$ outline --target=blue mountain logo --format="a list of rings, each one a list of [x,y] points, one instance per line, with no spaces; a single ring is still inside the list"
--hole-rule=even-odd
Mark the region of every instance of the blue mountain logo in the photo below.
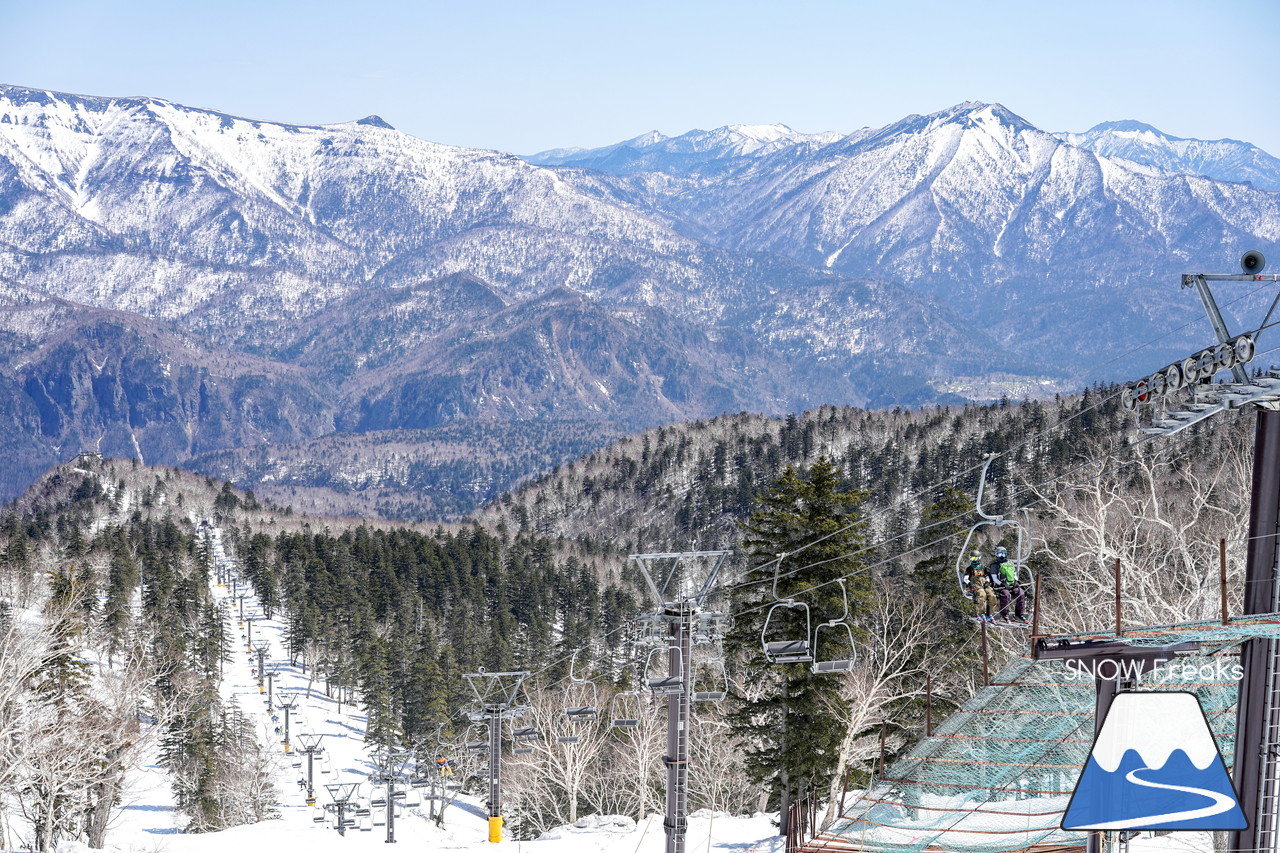
[[[1189,693],[1125,692],[1115,696],[1061,824],[1064,830],[1162,829],[1167,830],[1240,830],[1248,826],[1232,784],[1196,695]]]

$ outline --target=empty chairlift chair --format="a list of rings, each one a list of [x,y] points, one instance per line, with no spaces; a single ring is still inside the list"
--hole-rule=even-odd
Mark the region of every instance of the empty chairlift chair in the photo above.
[[[573,722],[588,722],[593,721],[597,718],[598,710],[594,702],[595,698],[593,686],[588,680],[575,676],[576,660],[576,651],[570,664],[570,684],[566,691],[566,707],[564,711],[564,716]]]
[[[611,727],[616,728],[638,728],[640,721],[640,691],[630,690],[621,692],[612,697],[610,704]]]
[[[809,605],[792,599],[784,599],[773,604],[767,613],[761,634],[763,652],[769,663],[780,664],[807,663],[814,661],[810,637],[811,627],[811,618]],[[790,611],[797,611],[803,615],[803,631],[781,625],[780,609],[783,613]]]
[[[779,598],[778,583],[785,553],[776,560],[773,584],[773,596],[776,601],[768,610],[761,631],[761,642],[763,652],[768,662],[776,664],[810,663],[813,659],[811,640],[812,628],[811,614],[809,606],[792,598]],[[803,617],[790,620],[786,619],[787,612],[794,612]]]
[[[648,688],[653,696],[660,697],[682,694],[684,690],[684,681],[682,675],[683,667],[682,656],[679,648],[656,648],[650,651],[646,659],[645,672],[645,680]],[[676,665],[670,668],[675,671],[667,674],[660,673],[655,666],[655,655],[659,664],[671,653],[675,655]]]
[[[695,661],[693,669],[693,679],[692,700],[696,702],[715,702],[722,701],[727,696],[728,679],[727,672],[723,658],[718,655],[700,661]]]
[[[519,755],[530,754],[533,752],[533,748],[532,743],[538,738],[540,733],[536,727],[530,726],[516,728],[512,731],[513,749],[513,754]]]
[[[816,674],[846,672],[851,671],[856,661],[856,651],[852,629],[847,620],[849,616],[848,596],[845,582],[842,578],[837,580],[842,590],[843,612],[840,617],[819,624],[814,631],[813,644],[814,659],[811,665],[811,671]],[[829,641],[825,647],[822,641],[825,636]],[[822,655],[825,648],[827,655]]]
[[[598,709],[595,702],[594,686],[587,680],[576,676],[576,651],[570,664],[570,683],[565,692],[565,707],[563,713],[565,719],[575,724],[595,721],[598,717]],[[579,735],[563,735],[556,738],[557,742],[563,744],[579,743]]]
[[[489,750],[489,743],[487,737],[483,740],[478,739],[486,727],[482,725],[473,724],[468,728],[467,735],[467,740],[464,741],[464,749],[466,753],[473,755],[478,755],[487,754]]]

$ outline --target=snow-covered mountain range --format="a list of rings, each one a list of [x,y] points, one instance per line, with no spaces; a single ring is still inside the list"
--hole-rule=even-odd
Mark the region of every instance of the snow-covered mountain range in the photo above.
[[[1265,190],[1280,191],[1280,160],[1250,143],[1231,139],[1207,140],[1189,139],[1172,136],[1141,122],[1129,120],[1101,123],[1083,133],[1060,133],[1055,135],[1071,144],[1108,157],[1121,158],[1169,172],[1205,176],[1220,181],[1248,183]]]
[[[1265,164],[1266,154],[1220,143],[1203,143],[1194,159],[1187,141],[1149,135],[1152,146],[1163,139],[1164,161],[1124,148],[1124,160],[1092,147],[1109,148],[1100,134],[1079,146],[1035,127],[999,104],[965,103],[929,116],[910,116],[880,129],[866,128],[824,145],[808,138],[758,153],[737,154],[732,146],[705,152],[701,165],[657,155],[651,144],[616,168],[617,156],[575,155],[589,169],[563,169],[565,179],[672,220],[680,230],[730,250],[774,253],[849,277],[880,276],[907,283],[916,292],[952,306],[1007,346],[1020,346],[1080,365],[1101,338],[1116,339],[1136,327],[1156,332],[1168,329],[1169,295],[1179,272],[1212,269],[1229,272],[1246,248],[1271,249],[1280,241],[1280,195],[1258,186],[1201,176],[1209,170],[1239,178],[1243,161]],[[1196,306],[1188,301],[1178,323],[1193,319]]]
[[[743,409],[779,412],[824,402],[861,405],[1049,392],[1076,386],[1091,368],[1142,338],[1170,332],[1159,348],[1112,363],[1098,379],[1166,360],[1199,340],[1194,331],[1171,332],[1200,309],[1176,296],[1176,272],[1229,269],[1246,248],[1280,254],[1280,195],[1256,185],[1196,176],[1169,165],[1117,158],[1037,129],[1001,106],[972,103],[848,135],[799,133],[781,125],[739,125],[669,137],[654,132],[605,149],[549,151],[531,158],[435,144],[401,133],[376,116],[336,125],[304,126],[249,119],[149,98],[104,98],[0,85],[0,413],[0,434],[22,469],[0,491],[12,495],[39,468],[96,442],[102,450],[169,464],[223,450],[471,421],[586,420],[625,429]],[[1201,171],[1224,148],[1197,153]]]

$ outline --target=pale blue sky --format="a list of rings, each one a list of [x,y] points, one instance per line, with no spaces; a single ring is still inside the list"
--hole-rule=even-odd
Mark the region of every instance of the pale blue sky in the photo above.
[[[980,2],[789,0],[785,3],[651,0],[643,3],[575,2],[412,2],[408,0],[0,0],[0,82],[98,95],[148,95],[256,118],[303,123],[343,122],[375,112],[405,132],[443,143],[527,153],[556,146],[601,146],[654,128],[670,134],[733,123],[785,123],[806,132],[880,126],[911,113],[929,113],[965,100],[998,101],[1044,130],[1084,130],[1100,121],[1132,117],[1179,136],[1244,138],[1280,157],[1280,0]]]

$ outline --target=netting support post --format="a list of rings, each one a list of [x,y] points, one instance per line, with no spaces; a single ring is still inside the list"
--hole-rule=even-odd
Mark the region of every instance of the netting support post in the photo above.
[[[925,734],[926,738],[932,735],[932,684],[931,673],[926,672]]]
[[[1226,538],[1220,538],[1219,543],[1220,569],[1220,597],[1221,623],[1225,625],[1229,622],[1228,615],[1227,574],[1226,549]]]
[[[1115,619],[1115,633],[1117,637],[1123,636],[1122,621],[1122,604],[1121,600],[1122,594],[1121,560],[1118,556],[1115,561],[1114,573],[1115,575],[1115,593],[1114,597]]]
[[[990,686],[987,632],[987,621],[980,622],[981,634],[981,648],[983,671],[983,682],[984,686]]]
[[[1244,675],[1239,688],[1233,779],[1249,827],[1230,833],[1229,850],[1238,853],[1269,847],[1275,842],[1275,803],[1267,804],[1262,796],[1264,782],[1272,784],[1273,759],[1268,754],[1267,729],[1279,711],[1268,688],[1273,676],[1275,641],[1253,638],[1242,646],[1241,659]],[[1277,537],[1280,533],[1280,412],[1259,408],[1257,414],[1249,528],[1246,556],[1244,615],[1272,612],[1277,608]]]

